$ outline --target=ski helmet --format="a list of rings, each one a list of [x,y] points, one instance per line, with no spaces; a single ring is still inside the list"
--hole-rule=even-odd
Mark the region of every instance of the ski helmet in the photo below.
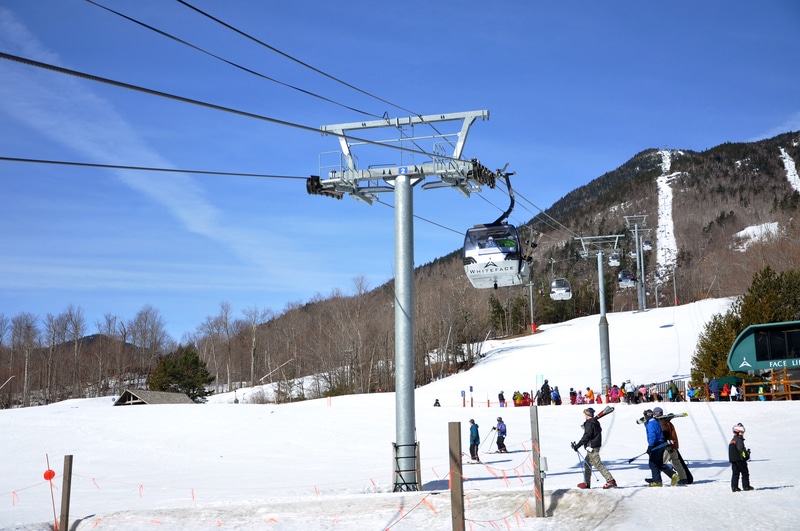
[[[502,417],[497,417],[497,421],[500,422],[502,422]]]
[[[589,407],[590,408],[587,408],[582,412],[586,415],[590,417],[594,417],[595,413],[595,411],[593,408]]]
[[[658,417],[663,415],[663,409],[660,407],[655,407],[653,410],[653,412],[654,416]]]
[[[734,426],[733,427],[733,432],[735,433],[739,433],[744,434],[745,432],[745,427],[740,423],[739,423]]]
[[[643,416],[647,419],[652,418],[654,413],[653,412],[652,410],[648,409],[643,412]]]

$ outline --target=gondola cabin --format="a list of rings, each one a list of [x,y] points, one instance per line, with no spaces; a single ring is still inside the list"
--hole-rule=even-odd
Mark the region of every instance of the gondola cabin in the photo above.
[[[635,275],[632,271],[628,270],[623,270],[618,273],[618,284],[620,289],[624,289],[631,288],[635,286]]]
[[[530,275],[530,268],[524,257],[516,228],[512,225],[502,224],[475,225],[466,232],[463,250],[463,261],[465,272],[472,285],[476,288],[494,288],[519,285],[528,282]]]
[[[608,265],[612,267],[616,267],[620,266],[620,253],[616,252],[612,252],[609,256],[608,261]]]
[[[572,298],[570,282],[564,278],[558,278],[552,281],[550,295],[551,299],[559,301],[569,300]]]

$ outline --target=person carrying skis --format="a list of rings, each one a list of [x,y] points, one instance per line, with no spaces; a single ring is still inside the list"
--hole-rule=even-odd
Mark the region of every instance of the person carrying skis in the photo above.
[[[607,489],[617,487],[617,483],[611,474],[603,464],[600,457],[600,448],[602,444],[602,429],[598,419],[595,416],[595,410],[590,407],[583,410],[586,419],[583,425],[584,433],[581,439],[577,443],[572,441],[571,446],[576,453],[582,445],[586,450],[586,456],[583,462],[583,467],[584,481],[578,484],[578,488],[585,489],[589,489],[591,485],[591,468],[593,467],[598,470],[605,479],[607,483],[602,488]]]
[[[507,453],[507,449],[504,443],[505,437],[506,439],[507,429],[505,424],[503,421],[502,417],[497,417],[497,425],[491,429],[494,431],[497,431],[497,449],[498,453]]]
[[[747,462],[750,458],[750,450],[744,446],[744,438],[745,428],[740,422],[733,427],[733,436],[729,444],[729,460],[732,470],[731,486],[732,492],[747,491],[756,490],[750,485],[749,472]],[[739,479],[740,475],[742,482],[742,489],[739,489]]]
[[[669,466],[664,464],[663,460],[664,454],[663,450],[666,445],[660,425],[659,421],[655,419],[653,410],[648,409],[643,412],[648,445],[647,450],[649,457],[649,465],[651,472],[651,478],[648,482],[648,486],[653,487],[662,487],[661,476],[662,472],[671,478],[671,484],[674,486],[680,480],[680,476]]]
[[[478,454],[479,447],[480,443],[479,428],[474,419],[469,419],[470,429],[470,456],[473,461],[480,462]]]
[[[669,416],[665,416],[662,407],[657,407],[653,409],[654,417],[659,421],[664,440],[667,444],[664,449],[663,458],[664,463],[670,463],[679,476],[678,485],[685,485],[691,483],[689,478],[687,469],[683,463],[678,450],[679,446],[678,436]]]

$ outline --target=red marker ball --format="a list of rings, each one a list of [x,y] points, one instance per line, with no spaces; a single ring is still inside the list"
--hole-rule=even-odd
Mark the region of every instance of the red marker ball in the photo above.
[[[50,481],[48,480],[52,480],[55,476],[55,472],[51,469],[49,469],[44,472],[44,479]]]

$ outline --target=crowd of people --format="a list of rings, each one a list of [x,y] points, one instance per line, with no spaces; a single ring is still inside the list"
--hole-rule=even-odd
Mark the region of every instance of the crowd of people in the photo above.
[[[630,462],[647,453],[651,477],[645,481],[649,487],[663,487],[662,475],[666,476],[671,486],[692,484],[693,477],[679,450],[679,438],[672,420],[683,415],[665,414],[661,405],[643,410],[643,416],[636,422],[644,425],[647,442],[646,452],[630,460]],[[605,479],[604,489],[617,487],[616,480],[600,459],[600,449],[602,445],[602,427],[594,408],[588,407],[583,410],[585,420],[582,426],[584,433],[578,441],[569,444],[583,462],[583,480],[577,486],[582,489],[591,489],[592,469],[596,469]],[[751,452],[744,444],[745,427],[740,423],[732,427],[733,435],[729,445],[729,461],[732,469],[731,486],[732,492],[755,490],[750,484],[748,462]],[[656,385],[635,387],[628,379],[622,386],[613,385],[606,396],[606,402],[636,404],[650,402],[663,402],[664,398]],[[548,379],[534,396],[537,405],[561,405],[562,401],[557,385],[551,388]],[[569,404],[601,404],[604,398],[587,386],[585,394],[570,387]],[[469,449],[472,462],[480,463],[479,455],[480,439],[479,428],[474,419],[470,419]],[[491,428],[496,434],[497,453],[508,452],[505,444],[507,429],[502,417],[497,417],[497,424]],[[670,380],[666,388],[666,401],[678,402],[683,398],[674,381]],[[531,394],[515,391],[512,397],[515,405],[531,405]],[[502,408],[507,404],[502,390],[498,396]],[[738,396],[737,392],[728,389],[728,396]],[[585,458],[581,453],[582,448],[585,452]]]
[[[672,420],[676,415],[665,415],[661,407],[644,410],[642,418],[637,422],[644,425],[646,434],[648,463],[652,476],[645,481],[649,487],[663,487],[662,475],[666,476],[671,486],[692,484],[694,479],[679,450],[679,439]],[[600,458],[600,448],[602,444],[602,428],[593,408],[589,407],[583,410],[585,421],[583,425],[584,433],[579,441],[570,443],[572,448],[583,462],[583,481],[576,486],[582,489],[591,489],[592,468],[596,469],[606,481],[603,489],[616,488],[617,483]],[[731,465],[731,492],[752,491],[747,462],[750,458],[750,450],[744,444],[745,427],[739,423],[732,427],[733,436],[729,444],[729,461]],[[587,452],[584,458],[580,453],[581,447]],[[738,487],[741,478],[741,488]]]

